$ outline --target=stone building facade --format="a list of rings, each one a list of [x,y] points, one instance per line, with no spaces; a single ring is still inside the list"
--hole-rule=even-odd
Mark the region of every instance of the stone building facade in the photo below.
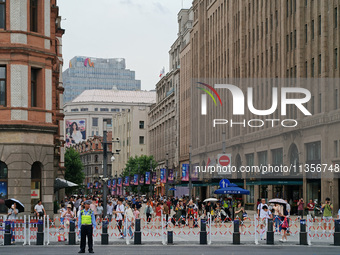
[[[298,129],[292,129],[288,131],[277,126],[273,128],[256,129],[248,127],[231,128],[226,126],[213,128],[210,121],[218,116],[232,117],[232,99],[226,91],[219,90],[224,107],[214,107],[213,102],[207,101],[207,116],[201,115],[201,90],[192,89],[191,119],[192,163],[205,166],[210,162],[217,162],[217,154],[222,153],[222,144],[225,132],[226,152],[232,155],[231,164],[238,167],[245,165],[277,164],[282,165],[296,164],[300,165],[318,163],[332,165],[339,162],[339,123],[339,83],[334,80],[340,77],[339,61],[339,10],[340,0],[318,1],[253,1],[195,0],[192,7],[194,15],[193,28],[191,32],[190,52],[193,61],[190,62],[193,82],[210,78],[213,85],[220,81],[238,82],[233,78],[313,78],[334,78],[331,82],[323,87],[312,83],[311,91],[312,97],[306,106],[313,115],[307,118],[292,110],[289,116],[296,118],[300,124]],[[266,179],[234,174],[226,177],[250,190],[252,194],[244,198],[249,207],[253,206],[258,198],[286,197],[293,202],[301,197],[307,199],[317,199],[319,203],[327,197],[331,198],[335,208],[339,208],[339,179],[334,176],[324,176],[327,178],[309,178],[305,176],[296,178]],[[217,187],[215,183],[224,176],[209,176],[202,174],[200,179],[205,187],[197,189],[195,193],[205,197],[210,196]],[[257,88],[262,90],[256,106],[269,107],[263,99],[270,97],[264,85]],[[182,61],[181,68],[186,69]],[[271,117],[278,117],[276,112]]]
[[[6,0],[1,2],[1,8],[6,11],[0,14],[0,111],[0,168],[1,200],[9,197],[19,199],[26,207],[25,213],[30,213],[38,199],[42,200],[48,214],[53,213],[54,189],[54,179],[63,175],[63,123],[62,96],[63,92],[62,77],[62,38],[64,31],[61,27],[56,0]],[[1,206],[1,213],[7,210]]]
[[[84,168],[83,170],[85,175],[84,185],[86,190],[94,193],[101,191],[93,187],[96,182],[102,182],[102,178],[100,178],[103,174],[103,136],[94,136],[82,142],[72,146],[80,155],[80,158],[83,164]],[[110,180],[113,176],[111,169],[111,165],[112,163],[110,159],[111,157],[112,145],[110,142],[112,139],[112,132],[107,132],[107,144],[108,142],[107,149],[108,153],[107,160],[107,175]],[[88,183],[92,184],[92,190],[90,190],[86,187]]]
[[[119,144],[116,143],[113,150],[120,149],[119,155],[115,155],[115,160],[112,165],[112,173],[115,175],[120,176],[125,168],[127,162],[130,157],[145,155],[149,155],[149,148],[148,144],[149,140],[148,125],[148,113],[150,109],[150,105],[142,105],[138,106],[132,106],[128,111],[120,113],[115,113],[112,120],[113,124],[113,138],[117,140],[119,137]]]

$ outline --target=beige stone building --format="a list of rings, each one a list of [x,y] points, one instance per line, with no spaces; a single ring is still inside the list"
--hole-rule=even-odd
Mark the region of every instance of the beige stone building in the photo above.
[[[333,79],[340,77],[339,62],[339,14],[340,0],[318,1],[275,1],[253,0],[245,1],[195,0],[192,7],[194,18],[191,34],[190,48],[184,48],[182,52],[183,59],[189,53],[192,57],[191,62],[181,62],[181,69],[186,70],[190,69],[193,80],[191,98],[191,143],[193,148],[192,161],[194,165],[206,165],[210,162],[217,162],[217,154],[222,152],[223,133],[225,133],[226,151],[232,155],[231,164],[239,168],[245,165],[301,165],[322,164],[333,165],[340,162],[339,147],[340,133],[339,82]],[[235,78],[315,78],[305,85],[311,91],[312,97],[306,105],[312,116],[305,116],[293,108],[288,108],[288,116],[299,121],[298,127],[293,129],[285,129],[278,125],[269,128],[268,123],[262,128],[219,126],[213,129],[212,120],[222,116],[226,119],[243,120],[240,116],[232,115],[233,102],[227,90],[217,89],[224,106],[215,106],[212,100],[207,102],[207,115],[201,115],[201,91],[195,88],[196,82],[202,80],[213,85],[220,82],[236,84],[243,89],[247,87],[237,80],[225,80]],[[333,175],[319,176],[315,179],[310,176],[284,176],[279,178],[266,178],[241,174],[233,174],[226,177],[250,190],[252,195],[244,197],[248,207],[253,207],[258,198],[284,197],[292,200],[293,210],[296,210],[294,201],[301,197],[306,200],[313,199],[323,202],[326,197],[330,197],[337,211],[339,204],[339,179]],[[271,83],[257,81],[254,104],[260,109],[269,109],[270,100],[263,100],[271,97]],[[201,187],[195,189],[195,194],[204,197],[210,196],[217,187],[216,182],[224,176],[200,174]],[[333,78],[324,84],[320,80],[314,83],[316,78]],[[282,119],[277,110],[269,117]],[[253,119],[253,115],[246,113],[244,119]]]
[[[190,89],[188,87],[184,89],[181,87],[182,77],[180,70],[182,69],[181,62],[181,51],[190,41],[190,30],[192,27],[192,19],[193,14],[187,9],[182,9],[178,14],[178,37],[172,45],[169,52],[169,63],[170,71],[156,84],[157,98],[156,104],[152,106],[149,115],[150,154],[154,156],[159,165],[158,170],[167,167],[174,170],[174,177],[175,183],[180,182],[181,171],[180,165],[185,162],[188,163],[189,157],[189,151],[188,146],[190,137],[189,132],[190,123],[189,118],[190,109],[189,106],[189,94]],[[181,108],[185,103],[186,111],[182,112]],[[185,78],[190,79],[187,71]],[[168,166],[166,164],[168,158]]]
[[[120,144],[114,144],[114,149],[120,149],[119,155],[114,155],[115,159],[112,163],[112,175],[115,176],[115,175],[119,176],[125,168],[127,162],[130,157],[145,155],[149,155],[149,148],[148,144],[149,140],[148,127],[148,113],[150,109],[150,105],[145,104],[141,105],[131,106],[129,110],[125,112],[113,114],[112,120],[113,124],[113,138],[120,138]]]

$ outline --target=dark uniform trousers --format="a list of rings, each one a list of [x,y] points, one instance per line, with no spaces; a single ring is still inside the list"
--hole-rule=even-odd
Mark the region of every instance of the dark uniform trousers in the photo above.
[[[86,235],[88,239],[88,243],[89,251],[93,251],[93,226],[91,225],[82,225],[81,228],[81,238],[80,247],[81,251],[85,252],[86,242]]]

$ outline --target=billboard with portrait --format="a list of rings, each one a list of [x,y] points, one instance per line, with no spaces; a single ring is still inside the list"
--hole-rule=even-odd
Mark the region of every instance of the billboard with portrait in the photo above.
[[[65,120],[65,141],[66,147],[70,147],[71,144],[76,144],[86,140],[86,120],[84,119],[80,119],[76,120]]]

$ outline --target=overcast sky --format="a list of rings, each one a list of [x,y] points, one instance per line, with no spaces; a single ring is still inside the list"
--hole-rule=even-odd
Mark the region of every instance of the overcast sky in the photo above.
[[[62,19],[62,27],[66,30],[63,39],[63,47],[64,69],[68,68],[69,60],[75,56],[85,56],[103,58],[125,58],[127,68],[136,71],[136,79],[141,80],[143,90],[155,89],[155,84],[159,81],[159,73],[164,65],[166,73],[169,69],[169,63],[168,52],[171,46],[176,39],[178,30],[177,15],[182,6],[182,0],[65,0],[59,0],[57,1]],[[191,5],[191,0],[183,0],[183,7],[188,9]]]

